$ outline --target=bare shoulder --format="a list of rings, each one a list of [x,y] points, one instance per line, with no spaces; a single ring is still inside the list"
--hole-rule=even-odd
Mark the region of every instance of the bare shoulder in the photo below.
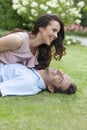
[[[4,37],[7,41],[10,41],[14,43],[14,42],[17,43],[21,44],[21,43],[23,40],[21,36],[16,33],[11,33],[13,34],[10,34]]]
[[[23,43],[23,38],[19,35],[17,33],[14,33],[10,34],[0,38],[0,45],[1,49],[0,50],[2,51],[11,50],[15,50],[19,48]]]

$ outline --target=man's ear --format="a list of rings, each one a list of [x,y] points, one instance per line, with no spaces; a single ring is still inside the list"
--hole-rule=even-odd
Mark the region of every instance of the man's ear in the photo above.
[[[53,86],[49,86],[47,87],[50,92],[53,93],[54,93],[54,89]]]

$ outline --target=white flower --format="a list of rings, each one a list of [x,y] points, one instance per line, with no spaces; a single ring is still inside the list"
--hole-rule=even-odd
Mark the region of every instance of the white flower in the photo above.
[[[19,8],[18,7],[15,3],[13,6],[12,4],[12,8],[15,10]]]
[[[74,16],[78,17],[79,15],[79,10],[78,12],[77,8],[73,7],[74,8],[67,10],[69,11],[69,15],[70,13],[73,17]]]
[[[33,20],[33,17],[30,16],[29,19],[32,20]]]
[[[58,3],[58,0],[54,0],[51,2]]]
[[[47,13],[50,14],[53,12],[50,10],[48,10]]]
[[[13,4],[18,4],[19,2],[19,0],[12,0]]]
[[[36,2],[32,2],[31,5],[31,7],[37,7],[38,5],[38,3]]]
[[[49,2],[46,2],[46,5],[51,7],[52,5],[51,1],[47,1]]]
[[[61,16],[64,17],[65,15],[65,13],[61,13]]]
[[[76,19],[75,22],[76,24],[80,24],[81,22],[81,20],[80,19]]]
[[[68,40],[67,43],[67,45],[70,45],[71,43],[72,42]]]
[[[20,16],[21,14],[21,10],[19,9],[18,8],[17,12]]]
[[[46,5],[42,4],[41,3],[40,8],[46,11],[48,8]]]
[[[24,26],[26,26],[26,23],[21,24]]]
[[[84,8],[85,3],[82,1],[81,1],[77,3],[77,6],[82,8],[83,6]]]
[[[58,6],[58,4],[57,3],[53,3],[52,6],[52,8],[57,8]]]
[[[65,6],[69,6],[68,7],[72,4],[69,2],[65,2]]]
[[[18,9],[17,12],[19,14],[26,13],[26,8],[24,7],[22,7]]]
[[[74,38],[72,38],[72,42],[75,43],[78,41]]]
[[[20,4],[13,4],[12,7],[15,11],[16,10],[22,7]]]
[[[81,18],[82,16],[83,15],[79,13],[78,16],[78,18]]]
[[[26,0],[22,0],[23,7],[24,6],[25,6],[29,4],[30,3]]]
[[[49,1],[50,2],[46,2],[46,5],[52,8],[57,8],[58,6],[59,5],[55,2]]]
[[[70,2],[71,7],[72,6],[74,5],[74,1],[72,0]]]
[[[31,9],[31,13],[33,16],[36,12],[36,10],[35,9]]]

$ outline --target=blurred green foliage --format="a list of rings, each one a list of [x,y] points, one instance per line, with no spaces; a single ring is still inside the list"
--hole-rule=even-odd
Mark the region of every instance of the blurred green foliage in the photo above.
[[[19,16],[18,15],[16,12],[16,11],[13,10],[12,7],[12,0],[2,0],[4,1],[0,0],[0,29],[9,30],[10,30],[14,28],[21,27],[22,25],[20,24],[22,24],[21,20],[24,20]]]

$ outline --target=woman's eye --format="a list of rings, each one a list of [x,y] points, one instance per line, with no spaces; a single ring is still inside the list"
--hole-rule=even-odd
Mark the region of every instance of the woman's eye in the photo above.
[[[53,29],[53,32],[56,32],[56,29]]]

